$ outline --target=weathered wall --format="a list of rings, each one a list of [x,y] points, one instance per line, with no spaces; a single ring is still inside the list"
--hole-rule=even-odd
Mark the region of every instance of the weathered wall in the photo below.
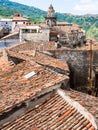
[[[42,32],[40,33],[23,33],[23,38],[27,39],[25,40],[36,41],[34,42],[41,41],[49,41],[49,36],[50,30],[42,30]]]
[[[71,82],[70,82],[72,87],[79,90],[84,90],[82,89],[86,90],[88,85],[89,68],[90,59],[89,54],[90,52],[86,50],[57,50],[53,51],[55,57],[64,60],[62,61],[66,61],[68,63],[70,70],[70,78]],[[98,58],[97,60],[98,54],[97,50],[95,51],[93,51],[93,65],[94,65],[98,64]]]
[[[93,63],[94,65],[98,65],[98,50],[94,51],[93,52]]]

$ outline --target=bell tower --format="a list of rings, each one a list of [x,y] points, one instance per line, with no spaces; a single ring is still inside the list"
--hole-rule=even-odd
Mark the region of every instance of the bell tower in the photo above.
[[[56,25],[56,22],[55,11],[51,3],[50,6],[49,5],[47,16],[45,18],[46,24],[50,27],[52,27]]]

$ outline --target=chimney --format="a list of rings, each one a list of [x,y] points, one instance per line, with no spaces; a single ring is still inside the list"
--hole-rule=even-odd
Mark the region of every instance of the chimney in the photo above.
[[[41,53],[42,52],[44,51],[44,44],[40,44],[40,49],[39,47]]]
[[[8,54],[6,48],[3,48],[3,56],[6,61],[8,61]]]
[[[36,55],[36,50],[34,50],[33,57],[37,56]]]

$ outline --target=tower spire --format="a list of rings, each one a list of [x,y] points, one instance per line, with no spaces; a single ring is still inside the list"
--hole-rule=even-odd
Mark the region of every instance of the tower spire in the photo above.
[[[49,5],[47,16],[45,18],[47,26],[48,25],[51,27],[56,25],[56,22],[55,11],[51,3],[50,6]],[[51,1],[52,3],[52,0]]]

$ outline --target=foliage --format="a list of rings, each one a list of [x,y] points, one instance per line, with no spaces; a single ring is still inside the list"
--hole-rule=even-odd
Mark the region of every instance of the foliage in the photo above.
[[[12,2],[8,0],[0,0],[0,15],[4,16],[4,17],[13,15],[15,12],[19,12],[31,19],[33,19],[37,21],[35,22],[42,20],[42,16],[45,16],[46,14],[46,12],[34,7],[32,7],[25,5],[14,2]]]
[[[44,11],[37,8],[21,4],[14,2],[12,2],[8,0],[0,0],[0,16],[7,17],[11,18],[12,16],[15,12],[19,12],[23,14],[24,16],[28,17],[29,20],[33,23],[39,23],[44,21],[44,18],[47,14],[48,13]],[[95,30],[98,30],[98,15],[90,15],[92,14],[84,15],[75,15],[63,13],[62,14],[57,12],[58,13],[55,13],[56,16],[58,21],[62,21],[62,22],[66,21],[66,22],[78,24],[83,27],[83,30],[84,28],[87,32],[87,36],[90,36],[92,32],[92,34],[93,37],[97,37],[98,36],[96,32],[98,32],[98,31]]]

